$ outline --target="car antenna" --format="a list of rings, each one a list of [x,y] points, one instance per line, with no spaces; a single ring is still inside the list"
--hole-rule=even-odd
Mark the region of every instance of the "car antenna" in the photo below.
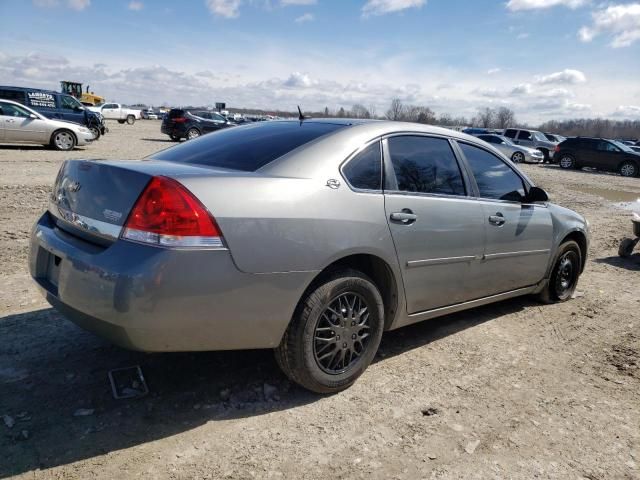
[[[299,105],[297,107],[299,114],[299,118],[298,118],[301,123],[306,119],[312,118],[309,116],[304,116],[302,112]]]

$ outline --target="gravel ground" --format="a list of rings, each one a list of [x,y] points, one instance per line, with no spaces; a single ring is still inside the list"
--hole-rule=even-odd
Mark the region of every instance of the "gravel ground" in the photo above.
[[[622,261],[616,254],[620,238],[631,234],[630,214],[597,195],[579,191],[587,187],[640,194],[640,180],[593,172],[563,171],[554,166],[527,165],[522,168],[559,203],[583,214],[591,221],[593,235],[587,267],[573,301],[546,307],[524,297],[435,320],[385,334],[377,359],[352,389],[329,397],[314,396],[289,383],[277,368],[270,351],[181,354],[147,354],[124,351],[78,329],[46,305],[28,277],[26,263],[29,229],[41,212],[60,163],[65,158],[139,158],[171,145],[160,133],[158,121],[138,121],[134,126],[110,124],[111,132],[94,144],[67,154],[37,147],[0,146],[0,477],[118,479],[139,476],[164,479],[201,478],[523,478],[640,479],[640,253]],[[151,393],[138,400],[113,400],[107,376],[109,369],[140,364]]]

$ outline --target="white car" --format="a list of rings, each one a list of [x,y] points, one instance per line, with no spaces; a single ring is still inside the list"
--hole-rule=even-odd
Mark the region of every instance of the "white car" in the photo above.
[[[58,150],[68,151],[77,146],[87,145],[94,140],[94,135],[88,128],[72,122],[49,119],[22,104],[8,100],[0,100],[0,143],[31,143],[49,145]]]
[[[137,109],[131,109],[124,107],[120,104],[116,103],[105,103],[103,104],[91,107],[86,107],[90,110],[102,114],[105,119],[116,120],[121,124],[126,123],[130,125],[134,124],[136,120],[142,118],[141,110]]]

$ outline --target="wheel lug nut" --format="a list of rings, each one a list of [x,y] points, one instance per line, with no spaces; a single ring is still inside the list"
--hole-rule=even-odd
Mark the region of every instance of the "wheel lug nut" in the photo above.
[[[351,324],[351,326],[355,326],[356,322],[355,324],[355,321],[352,321]]]
[[[347,346],[347,343],[345,343],[347,342],[343,343],[343,348],[345,348],[346,350]]]
[[[354,334],[356,333],[352,334],[352,339],[354,339],[355,341],[356,337],[356,334]]]
[[[340,340],[340,335],[337,335],[336,338],[338,340]]]

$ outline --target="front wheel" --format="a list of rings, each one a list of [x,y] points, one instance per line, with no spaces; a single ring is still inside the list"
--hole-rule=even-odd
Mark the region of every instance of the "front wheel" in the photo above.
[[[126,118],[126,123],[130,125],[133,125],[135,123],[135,119],[136,120],[134,115],[128,115]]]
[[[564,169],[572,169],[576,167],[576,163],[575,158],[569,155],[564,155],[560,158],[559,162],[559,166]]]
[[[575,241],[569,240],[560,245],[551,274],[544,288],[538,295],[538,299],[544,303],[554,303],[563,302],[569,300],[576,289],[582,266],[582,254],[579,246]]]
[[[629,238],[624,238],[621,242],[619,246],[618,255],[623,258],[627,258],[627,257],[631,256],[637,242],[636,240]]]
[[[634,162],[630,161],[624,161],[619,167],[619,172],[621,176],[628,177],[637,177],[639,172],[638,166]]]
[[[71,131],[65,130],[60,130],[53,133],[51,140],[51,144],[56,150],[63,151],[69,151],[74,149],[76,145],[76,139],[74,135]]]
[[[379,291],[373,282],[361,272],[349,269],[336,272],[306,294],[296,309],[293,319],[275,352],[278,365],[292,381],[315,393],[334,393],[350,387],[370,364],[376,354],[382,335],[384,323],[383,301]]]
[[[514,163],[524,163],[525,161],[525,157],[523,153],[518,151],[514,153],[513,154],[511,158]]]
[[[100,128],[94,125],[90,127],[89,128],[94,137],[94,140],[98,140],[99,139],[101,135]]]

